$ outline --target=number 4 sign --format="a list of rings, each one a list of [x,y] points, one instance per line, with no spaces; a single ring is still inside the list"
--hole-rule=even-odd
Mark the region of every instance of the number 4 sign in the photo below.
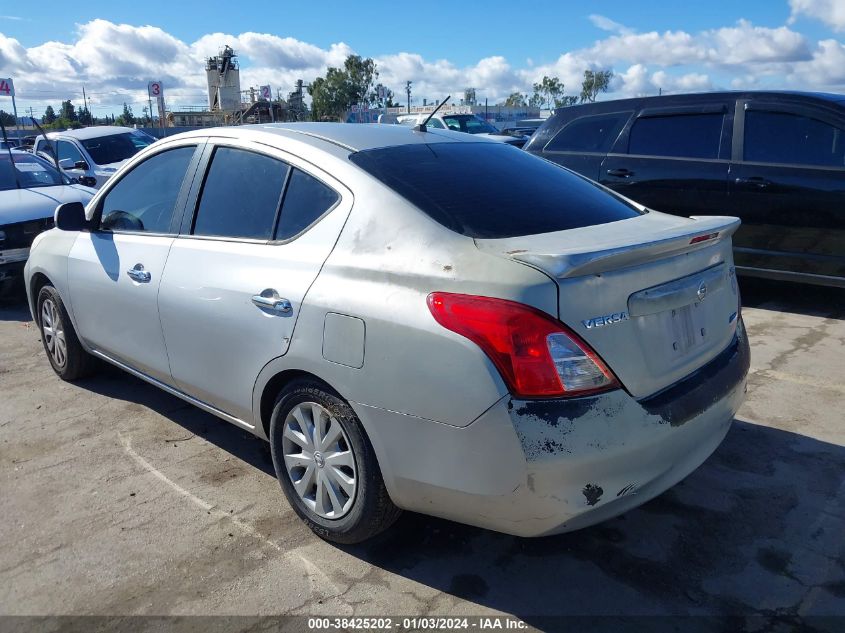
[[[12,78],[0,78],[0,95],[10,97],[15,97],[15,92]]]

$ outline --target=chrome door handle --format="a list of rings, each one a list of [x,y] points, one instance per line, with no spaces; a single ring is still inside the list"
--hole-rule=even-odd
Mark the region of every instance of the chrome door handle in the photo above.
[[[132,279],[137,282],[142,283],[148,283],[151,279],[151,273],[144,270],[143,264],[137,263],[133,268],[126,271],[126,274]]]
[[[280,297],[276,291],[271,289],[267,289],[251,298],[253,304],[261,308],[271,310],[281,314],[288,314],[292,313],[292,305],[290,301]]]

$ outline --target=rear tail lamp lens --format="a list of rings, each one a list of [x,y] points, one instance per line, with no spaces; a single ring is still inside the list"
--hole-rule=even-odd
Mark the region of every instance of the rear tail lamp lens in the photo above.
[[[428,306],[435,320],[442,326],[471,340],[483,350],[497,368],[512,394],[523,398],[580,396],[618,388],[619,384],[610,370],[592,349],[562,323],[535,308],[507,300],[470,295],[436,292],[428,296]]]

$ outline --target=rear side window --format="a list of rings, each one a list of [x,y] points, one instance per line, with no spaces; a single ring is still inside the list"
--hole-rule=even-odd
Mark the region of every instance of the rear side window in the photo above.
[[[583,117],[576,119],[563,127],[545,147],[544,151],[562,151],[595,152],[605,153],[609,151],[614,141],[631,114],[626,112]]]
[[[174,210],[187,169],[194,154],[195,146],[190,146],[169,150],[156,154],[139,164],[117,182],[106,194],[101,203],[101,221],[100,226],[102,230],[118,232],[125,231],[137,232],[170,233]]]
[[[637,119],[630,132],[629,153],[633,155],[714,159],[718,158],[719,154],[724,113],[708,113],[706,114],[690,114],[646,117]]]
[[[813,118],[789,113],[748,110],[745,115],[744,148],[744,161],[757,162],[837,167],[845,167],[845,135],[842,129]]]
[[[504,144],[492,143],[443,143],[406,145],[358,152],[350,156],[350,160],[411,202],[436,221],[455,232],[475,238],[501,238],[543,233],[601,224],[636,217],[641,213],[633,206],[588,180],[536,156]]]
[[[266,240],[271,239],[289,166],[282,161],[250,151],[219,146],[215,151],[202,190],[193,229],[195,235]]]
[[[293,169],[285,195],[279,224],[276,234],[276,239],[281,240],[289,239],[301,232],[317,220],[339,200],[339,195],[320,181],[297,169]]]

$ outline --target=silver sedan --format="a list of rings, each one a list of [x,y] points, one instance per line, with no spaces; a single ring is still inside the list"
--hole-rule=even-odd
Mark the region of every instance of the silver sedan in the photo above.
[[[280,485],[293,509],[321,537],[343,543],[360,542],[386,529],[404,508],[517,535],[536,536],[577,529],[625,512],[666,490],[698,467],[722,441],[743,398],[749,359],[731,253],[731,237],[739,222],[729,217],[682,218],[649,211],[573,173],[513,147],[451,131],[374,125],[287,124],[204,130],[170,137],[140,152],[116,173],[85,208],[78,202],[57,207],[55,228],[36,238],[24,275],[30,302],[50,362],[61,379],[76,380],[106,361],[269,441]]]

